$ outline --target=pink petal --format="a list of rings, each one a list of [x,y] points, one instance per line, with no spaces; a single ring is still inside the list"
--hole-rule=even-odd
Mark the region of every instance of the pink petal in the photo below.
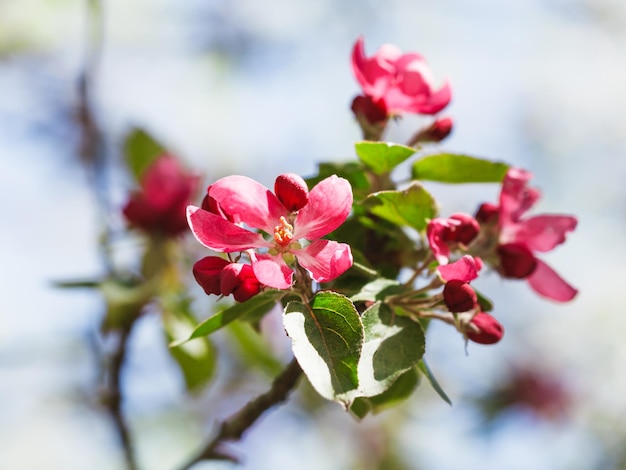
[[[540,295],[559,302],[566,302],[571,300],[577,295],[578,291],[558,275],[555,271],[542,261],[537,260],[537,267],[527,280],[532,289]]]
[[[293,273],[292,269],[287,266],[281,255],[273,256],[266,254],[257,254],[253,252],[249,252],[254,273],[259,282],[264,285],[278,289],[288,289],[292,286]]]
[[[232,252],[245,250],[250,248],[269,247],[270,243],[266,242],[260,234],[249,231],[238,226],[226,220],[219,216],[191,205],[187,207],[187,219],[190,227],[195,237],[202,245],[219,252]]]
[[[278,199],[269,189],[252,179],[241,175],[234,175],[220,179],[209,187],[209,195],[214,198],[225,213],[238,221],[242,221],[251,227],[261,229],[272,234],[281,216],[286,216],[288,212]]]
[[[427,238],[432,252],[440,265],[444,265],[448,263],[448,259],[450,255],[450,250],[448,245],[445,240],[445,235],[450,229],[451,225],[449,219],[435,218],[430,221],[427,226]]]
[[[525,243],[531,251],[547,252],[565,241],[567,233],[573,231],[577,225],[577,220],[574,216],[560,215],[539,215],[527,219],[523,221],[517,226],[517,230],[515,234],[515,241]]]
[[[353,48],[352,59],[352,66],[354,75],[361,86],[365,94],[377,99],[381,97],[395,73],[395,68],[392,63],[401,54],[395,46],[385,45],[371,58],[366,58],[364,50],[364,42],[362,37],[359,37]]]
[[[353,261],[350,246],[346,244],[327,240],[317,240],[301,250],[294,250],[293,252],[296,256],[300,265],[309,271],[313,279],[318,282],[327,282],[336,278],[342,274],[353,265]]]
[[[445,281],[456,280],[467,282],[469,282],[477,278],[479,269],[478,265],[482,266],[482,262],[477,263],[471,255],[465,255],[454,263],[436,267],[440,275]]]
[[[351,210],[353,198],[351,186],[348,181],[333,174],[320,182],[309,192],[309,201],[298,213],[294,225],[294,239],[305,238],[309,240],[315,240],[333,231],[345,221]]]
[[[500,196],[500,203],[499,224],[504,228],[513,223],[517,222],[524,213],[529,210],[540,197],[540,193],[537,189],[529,187],[528,183],[532,177],[532,173],[520,168],[509,168],[503,181]]]
[[[430,94],[426,102],[421,104],[416,104],[413,109],[416,112],[422,114],[435,114],[443,109],[450,103],[452,97],[451,86],[447,80],[442,87],[437,91]]]

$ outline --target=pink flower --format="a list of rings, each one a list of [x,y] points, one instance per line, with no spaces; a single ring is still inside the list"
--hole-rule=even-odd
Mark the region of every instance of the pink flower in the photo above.
[[[555,214],[545,214],[523,218],[524,214],[540,199],[540,193],[537,189],[529,187],[528,183],[532,176],[531,172],[518,168],[510,168],[505,176],[500,196],[498,216],[497,220],[499,235],[498,239],[500,260],[505,273],[527,274],[523,276],[518,275],[512,277],[525,277],[533,290],[544,297],[563,302],[573,299],[578,291],[560,277],[552,268],[534,256],[534,252],[547,252],[564,242],[567,234],[577,227],[577,220],[574,216]],[[534,263],[528,257],[534,257]]]
[[[289,211],[277,196],[261,184],[245,176],[231,176],[220,179],[209,187],[208,195],[220,210],[219,214],[190,205],[187,210],[189,226],[200,243],[213,250],[220,252],[246,252],[250,257],[254,274],[261,284],[278,289],[287,289],[292,285],[293,269],[287,264],[292,264],[295,257],[300,265],[306,269],[316,282],[326,282],[334,279],[352,266],[352,256],[349,245],[321,238],[340,226],[349,215],[352,204],[352,193],[350,185],[345,179],[333,175],[319,182],[309,193],[303,206],[297,211]],[[297,184],[282,193],[283,199],[293,202],[298,200],[297,208],[304,199]],[[262,233],[243,228],[244,224],[252,229],[260,229]],[[305,247],[299,240],[310,241]]]
[[[424,114],[435,114],[447,106],[451,99],[451,89],[447,80],[440,89],[435,90],[431,71],[421,55],[414,53],[402,54],[398,48],[392,45],[383,45],[373,57],[365,57],[363,37],[355,42],[352,55],[352,65],[355,76],[362,88],[365,95],[371,98],[374,103],[382,102],[388,113],[395,114],[406,112]]]
[[[465,282],[470,282],[478,277],[478,273],[482,268],[483,264],[481,259],[477,257],[473,257],[469,255],[465,255],[458,260],[452,263],[438,266],[437,270],[442,279],[447,282],[453,280],[459,280]]]
[[[427,226],[427,237],[431,250],[440,264],[446,264],[451,253],[450,244],[457,244],[467,245],[472,242],[479,232],[479,224],[475,219],[467,214],[461,213],[455,213],[446,219],[442,218],[436,218],[431,220]]]
[[[140,183],[141,190],[133,193],[123,209],[123,214],[130,224],[148,233],[160,233],[169,236],[175,236],[185,231],[187,227],[185,207],[190,203],[199,183],[199,176],[186,172],[174,157],[167,155],[163,155],[153,162],[151,166],[144,173]]]

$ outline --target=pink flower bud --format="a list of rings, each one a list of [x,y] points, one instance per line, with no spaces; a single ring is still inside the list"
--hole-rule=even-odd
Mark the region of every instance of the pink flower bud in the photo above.
[[[500,210],[498,206],[494,204],[490,203],[482,203],[478,209],[475,215],[477,221],[482,224],[493,224],[497,223],[498,219],[499,211]]]
[[[274,191],[276,195],[281,202],[289,211],[293,212],[297,211],[306,205],[308,201],[308,188],[306,182],[298,175],[291,173],[286,173],[278,176],[275,181]]]
[[[524,279],[528,277],[533,273],[537,266],[537,260],[529,249],[525,245],[514,243],[499,245],[497,248],[497,252],[500,259],[500,268],[503,275],[510,278]]]
[[[451,241],[468,245],[478,235],[480,228],[478,222],[470,215],[463,213],[455,213],[448,218],[459,223],[460,224],[450,226],[448,230],[444,235],[444,239],[447,241]]]
[[[223,268],[220,278],[220,290],[223,295],[230,295],[232,292],[234,299],[238,302],[245,302],[260,292],[261,285],[257,279],[250,265],[235,263],[231,263]]]
[[[443,292],[444,301],[449,311],[454,313],[465,312],[473,309],[477,304],[477,295],[471,286],[467,283],[456,279],[454,279],[447,282],[444,287]]]
[[[388,118],[387,110],[383,100],[374,101],[372,97],[360,95],[360,96],[355,97],[352,103],[351,108],[357,119],[364,119],[370,124],[384,123]]]
[[[472,325],[479,331],[475,332],[470,328],[466,331],[466,335],[469,340],[481,344],[494,344],[500,341],[504,333],[504,329],[500,323],[492,316],[484,312],[481,312],[474,316],[470,323]]]
[[[208,295],[212,294],[217,295],[221,295],[220,282],[220,275],[224,267],[231,263],[230,262],[222,258],[214,256],[208,256],[196,262],[193,267],[193,275],[198,283]]]

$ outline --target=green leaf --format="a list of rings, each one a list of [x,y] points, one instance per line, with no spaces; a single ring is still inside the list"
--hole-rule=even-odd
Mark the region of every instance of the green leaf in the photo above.
[[[101,279],[78,279],[74,280],[58,281],[53,281],[53,286],[57,288],[71,289],[76,288],[98,288],[104,280]]]
[[[392,385],[384,393],[371,397],[360,397],[356,399],[350,409],[353,415],[360,419],[366,416],[367,413],[371,412],[375,414],[392,407],[402,402],[411,396],[419,384],[419,380],[420,376],[415,367],[408,370],[398,377]]]
[[[176,348],[169,348],[170,353],[180,367],[188,391],[196,392],[209,382],[215,373],[216,365],[216,350],[208,338],[202,338],[198,341],[184,344]],[[176,303],[164,306],[163,315],[163,323],[165,335],[168,343],[182,336],[189,336],[197,322],[189,309],[191,302],[187,299],[182,299]]]
[[[268,290],[258,295],[243,303],[238,303],[229,308],[221,311],[210,317],[198,325],[189,336],[188,338],[171,343],[170,347],[176,347],[188,341],[211,334],[221,328],[235,320],[245,315],[255,316],[268,312],[285,293],[285,291],[275,290]]]
[[[348,409],[358,389],[358,366],[364,333],[359,314],[350,300],[344,296],[330,291],[317,293],[309,305],[298,302],[292,302],[287,305],[283,318],[285,329],[292,342],[293,352],[308,379],[317,392],[325,398],[341,403]]]
[[[383,191],[372,194],[366,199],[370,212],[388,221],[400,226],[408,226],[420,231],[425,229],[428,221],[436,216],[437,211],[436,202],[432,196],[417,182],[413,182],[409,187],[401,191]]]
[[[480,307],[483,312],[489,312],[493,310],[494,306],[493,302],[488,298],[485,296],[480,292],[474,288],[475,293],[476,291],[478,303]]]
[[[363,165],[357,162],[338,163],[336,162],[327,162],[318,164],[318,175],[305,180],[310,189],[322,180],[332,175],[336,175],[344,178],[350,183],[356,200],[365,196],[370,186],[370,183],[366,175]]]
[[[352,296],[351,299],[353,302],[362,301],[369,301],[384,300],[386,296],[398,293],[404,290],[401,284],[397,281],[383,278],[379,278],[364,285],[359,292]]]
[[[362,318],[365,336],[361,359],[359,363],[359,396],[369,397],[381,394],[390,387],[399,376],[416,365],[423,356],[425,349],[425,339],[423,330],[420,324],[406,317],[398,316],[387,306],[378,301],[364,312]]]
[[[145,170],[161,155],[167,152],[166,148],[147,132],[140,128],[133,128],[126,136],[123,146],[127,164],[133,176],[140,181]]]
[[[418,364],[418,368],[427,378],[433,388],[442,399],[452,406],[452,402],[440,385],[432,373],[430,369],[423,358]]]
[[[358,158],[376,173],[381,174],[388,173],[411,156],[417,151],[413,148],[401,145],[384,142],[363,141],[356,143],[355,147]]]
[[[465,155],[455,154],[443,153],[434,155],[427,156],[415,162],[412,167],[412,177],[415,179],[441,182],[446,183],[497,183],[502,181],[509,166],[505,163],[486,160]]]
[[[280,372],[283,366],[271,352],[272,348],[266,339],[249,323],[244,321],[239,320],[231,323],[227,330],[230,335],[236,343],[241,357],[249,364],[264,371],[270,376],[275,376]]]

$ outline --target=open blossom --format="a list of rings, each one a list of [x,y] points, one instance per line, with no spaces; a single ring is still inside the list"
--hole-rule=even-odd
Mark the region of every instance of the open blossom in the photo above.
[[[355,42],[352,55],[352,67],[356,78],[362,88],[365,95],[382,110],[386,110],[388,114],[399,114],[405,112],[423,114],[435,114],[447,106],[451,99],[451,89],[447,80],[439,89],[435,89],[432,74],[423,57],[416,53],[403,54],[398,48],[392,45],[383,45],[376,54],[370,57],[365,56],[363,37]]]
[[[141,189],[133,193],[123,209],[123,214],[130,224],[148,233],[158,233],[170,236],[178,235],[187,229],[186,214],[186,209],[198,187],[199,181],[199,176],[186,172],[175,157],[164,154],[156,159],[145,171],[141,180]]]
[[[352,206],[352,193],[350,185],[345,179],[333,175],[321,181],[305,196],[299,193],[307,190],[291,175],[281,175],[276,185],[279,197],[264,186],[248,177],[235,175],[222,178],[210,186],[204,208],[189,206],[187,211],[189,226],[200,243],[213,250],[220,252],[246,252],[250,258],[254,274],[261,284],[278,289],[288,289],[293,283],[293,270],[289,265],[296,259],[310,274],[316,282],[326,282],[334,279],[352,266],[352,256],[349,245],[321,238],[337,228],[347,219]],[[290,205],[298,210],[289,210],[283,203]],[[244,228],[244,224],[251,229],[259,229],[261,233]]]
[[[578,291],[560,277],[552,268],[535,256],[535,252],[547,252],[564,242],[567,234],[577,227],[577,219],[573,216],[557,214],[544,214],[528,217],[523,217],[540,197],[540,191],[527,185],[532,176],[531,172],[518,168],[510,168],[504,178],[501,191],[497,215],[498,245],[496,249],[502,274],[507,277],[524,278],[535,292],[550,299],[563,302],[573,299]]]

